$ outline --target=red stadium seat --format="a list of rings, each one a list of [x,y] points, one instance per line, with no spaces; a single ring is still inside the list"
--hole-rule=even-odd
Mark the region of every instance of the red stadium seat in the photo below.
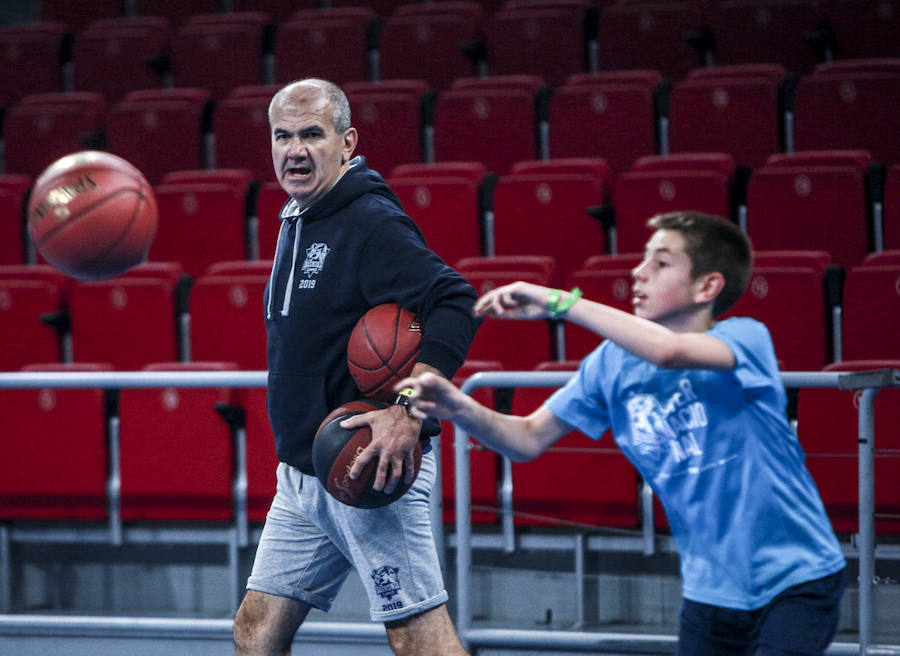
[[[270,260],[274,257],[278,234],[281,225],[280,212],[288,197],[278,182],[269,182],[262,185],[257,196],[256,215],[258,222],[257,226],[258,244],[258,254],[260,258]]]
[[[279,461],[276,456],[274,436],[270,425],[266,407],[266,388],[249,388],[240,391],[246,415],[247,507],[249,522],[264,522],[276,489],[276,469]]]
[[[505,370],[525,371],[530,370],[541,362],[553,359],[555,355],[554,342],[549,321],[517,321],[488,318],[481,325],[469,350],[468,358],[475,360],[495,360],[500,362]],[[520,280],[546,286],[550,282],[547,276],[538,273],[517,271],[508,272],[494,271],[471,271],[463,274],[480,295],[500,286]]]
[[[461,273],[465,274],[469,272],[517,271],[540,274],[552,280],[555,276],[556,262],[554,256],[544,255],[497,255],[491,256],[465,257],[455,262],[454,268]]]
[[[469,445],[471,496],[471,503],[473,510],[471,517],[473,523],[494,523],[497,519],[499,458],[496,453],[484,447],[474,439],[470,438]],[[455,522],[456,515],[455,472],[456,467],[454,451],[455,439],[455,428],[452,423],[444,420],[441,424],[441,464],[443,507],[443,520],[445,524]],[[453,383],[459,387],[469,378],[477,373],[502,371],[503,367],[499,361],[466,360],[453,379]],[[474,391],[471,396],[480,403],[491,409],[497,408],[497,390],[492,387],[483,387]]]
[[[227,521],[233,518],[232,482],[234,465],[232,436],[228,425],[217,412],[217,404],[238,405],[238,393],[230,388],[167,388],[122,389],[119,404],[120,430],[121,514],[122,520],[188,520]],[[226,371],[236,369],[236,365],[228,363],[159,363],[146,366],[145,371]]]
[[[747,194],[747,231],[756,248],[766,250],[791,249],[800,245],[808,249],[820,249],[829,252],[836,263],[846,267],[860,262],[868,251],[871,238],[866,193],[866,169],[859,163],[836,165],[807,164],[807,155],[799,152],[795,161],[789,155],[773,158],[772,163],[755,170],[749,180]]]
[[[69,304],[73,354],[76,361],[98,361],[111,363],[115,369],[136,370],[151,362],[173,361],[181,358],[180,338],[181,334],[178,287],[179,278],[171,273],[170,265],[180,271],[180,266],[166,264],[164,274],[149,269],[139,275],[135,273],[105,281],[76,283],[69,293]]]
[[[133,17],[101,18],[90,22],[86,29],[76,34],[72,48],[72,63],[73,85],[76,90],[100,92],[112,103],[120,100],[128,91],[162,87],[164,80],[164,61],[169,55],[171,28],[169,21],[163,17]]]
[[[89,92],[35,94],[23,97],[20,102],[8,110],[3,120],[5,172],[18,173],[36,177],[51,163],[62,156],[78,150],[97,148],[103,133],[106,114],[106,102],[101,94]]]
[[[172,70],[174,82],[177,86],[207,88],[215,99],[222,99],[231,90],[239,86],[260,85],[264,83],[263,70],[263,31],[270,17],[263,12],[231,12],[204,14],[191,16],[186,23],[177,28],[172,38]]]
[[[576,271],[569,276],[565,284],[566,290],[578,286],[588,299],[608,305],[627,312],[632,312],[631,297],[632,275],[630,266],[620,268],[607,268]],[[596,333],[571,323],[565,323],[565,358],[570,360],[582,358],[593,351],[604,339]]]
[[[405,210],[415,221],[422,231],[430,248],[449,264],[463,257],[480,256],[484,251],[482,240],[483,228],[485,167],[478,162],[464,163],[448,163],[405,165],[394,169],[388,182],[400,199]]]
[[[844,286],[842,321],[842,359],[847,360],[872,359],[900,359],[900,342],[897,331],[900,319],[900,264],[887,265],[872,265],[851,268],[847,273]]]
[[[617,173],[628,170],[637,157],[657,153],[657,148],[655,99],[662,75],[657,71],[621,71],[571,75],[564,85],[556,88],[550,102],[549,115],[549,155],[553,158],[600,156],[607,161],[613,172]]]
[[[844,533],[856,533],[858,529],[858,421],[859,391],[803,388],[798,391],[798,435],[806,454],[807,467],[815,480],[835,530]],[[900,390],[886,389],[879,392],[874,402],[875,492],[875,529],[878,534],[900,534],[900,487],[896,473],[896,459],[900,444],[897,428],[900,424]],[[838,372],[861,371],[886,368],[900,368],[900,359],[875,359],[871,360],[850,360],[830,365],[825,370]]]
[[[765,266],[755,265],[747,291],[724,316],[748,316],[763,322],[771,333],[777,357],[788,371],[818,371],[830,361],[831,347],[828,317],[826,313],[824,273],[816,263],[810,266]]]
[[[268,276],[271,272],[273,264],[272,258],[264,260],[233,260],[216,262],[208,267],[204,274],[206,276],[229,276],[233,275],[244,276],[254,276],[261,275]]]
[[[179,88],[177,89],[145,90],[130,92],[118,103],[112,107],[107,123],[107,140],[110,151],[127,159],[142,171],[151,184],[158,184],[164,174],[174,170],[185,170],[205,168],[205,151],[204,136],[208,129],[205,124],[206,114],[211,97],[207,90],[198,88]]]
[[[825,4],[829,23],[833,27],[836,44],[836,55],[841,58],[857,58],[900,57],[900,42],[895,38],[900,30],[900,0],[831,0]]]
[[[529,462],[512,464],[515,522],[519,525],[570,525],[575,524],[635,528],[638,524],[638,475],[614,443],[611,431],[607,431],[599,442],[577,431],[573,431],[558,441],[537,459]],[[553,389],[519,387],[513,393],[512,414],[527,415],[539,407],[553,393]],[[546,362],[535,368],[539,371],[567,371],[577,369],[578,361],[570,360],[565,362]]]
[[[123,2],[119,0],[84,0],[74,3],[70,0],[41,0],[39,13],[41,21],[53,21],[62,23],[75,31],[85,29],[92,20],[104,18],[122,16],[124,9]]]
[[[224,98],[218,102],[213,118],[214,152],[214,161],[217,168],[242,168],[250,170],[256,179],[262,181],[270,181],[275,179],[272,157],[270,133],[268,119],[268,106],[278,87],[272,86],[249,86],[235,88]]]
[[[385,175],[397,165],[426,161],[426,142],[424,118],[433,112],[434,94],[429,92],[427,82],[417,79],[367,83],[363,82],[349,83],[343,87],[349,101],[354,125],[360,130],[360,138],[356,153],[365,156],[369,167]]]
[[[172,0],[136,0],[136,14],[146,16],[164,16],[170,19],[174,25],[179,25],[187,22],[195,15],[213,14],[221,10],[222,4],[220,0],[179,0],[179,2],[172,2]]]
[[[25,203],[32,178],[26,175],[9,174],[0,176],[0,265],[19,265],[27,262],[28,240],[25,220],[27,208]]]
[[[213,361],[225,358],[235,362],[243,369],[262,370],[267,368],[266,355],[266,334],[264,320],[263,293],[268,280],[268,271],[264,274],[248,275],[205,275],[198,278],[192,288],[189,308],[191,320],[191,359],[197,361]]]
[[[0,88],[0,109],[11,107],[27,95],[59,92],[63,90],[61,60],[67,27],[63,22],[46,21],[19,25],[0,25],[0,79],[4,80]]]
[[[355,6],[326,9],[308,9],[295,12],[288,21],[280,24],[276,32],[274,49],[275,65],[275,81],[280,84],[311,76],[328,79],[339,85],[353,81],[370,80],[370,56],[373,50],[372,31],[377,24],[375,11],[369,7]],[[340,50],[343,56],[335,56],[336,49]],[[298,48],[303,56],[298,56]]]
[[[697,31],[704,21],[703,13],[696,3],[677,0],[666,2],[658,2],[654,0],[636,0],[601,4],[598,37],[598,61],[600,70],[643,69],[657,69],[666,77],[673,80],[681,79],[692,69],[701,65],[701,59],[685,38],[690,33]]]
[[[669,116],[669,148],[671,153],[688,152],[726,152],[732,155],[738,164],[749,167],[761,166],[769,155],[784,150],[782,110],[780,95],[782,79],[774,79],[769,75],[752,76],[744,74],[729,76],[724,72],[719,75],[691,76],[675,85],[671,93]]]
[[[554,160],[544,163],[534,163],[527,171],[515,172],[500,178],[494,191],[494,233],[495,253],[499,255],[549,255],[555,258],[557,266],[552,284],[558,285],[590,255],[606,252],[607,246],[604,226],[598,217],[599,210],[609,199],[609,180],[595,170],[594,173],[556,173]]]
[[[614,195],[617,252],[642,252],[646,241],[652,233],[645,222],[656,214],[674,211],[693,210],[727,218],[732,215],[732,184],[734,172],[726,173],[722,163],[730,158],[726,155],[724,160],[715,153],[703,158],[701,154],[681,154],[668,157],[642,158],[638,160],[632,170],[617,177]]]
[[[860,266],[887,266],[900,265],[900,249],[892,249],[868,254],[864,259]]]
[[[484,22],[484,38],[487,51],[487,67],[490,75],[529,74],[539,76],[552,86],[560,86],[570,74],[589,71],[590,61],[588,42],[595,43],[597,26],[597,11],[588,0],[581,2],[546,2],[510,3],[490,15]],[[540,53],[540,56],[523,56],[523,53]]]
[[[643,258],[643,253],[618,253],[620,254],[610,255],[603,254],[591,256],[584,261],[578,271],[613,270],[622,270],[629,271],[642,262]]]
[[[715,58],[717,63],[730,64],[775,62],[796,73],[806,73],[814,67],[817,61],[816,51],[803,39],[807,34],[820,27],[821,15],[816,0],[719,0],[711,4],[709,26],[715,38]]]
[[[815,73],[800,78],[796,91],[795,101],[794,146],[798,150],[835,149],[863,149],[870,152],[874,161],[888,164],[900,161],[900,145],[893,137],[900,114],[900,72],[857,70]]]
[[[437,161],[481,161],[489,170],[499,174],[506,173],[515,162],[541,158],[541,138],[539,134],[539,122],[547,120],[542,114],[542,98],[546,97],[543,81],[535,76],[496,76],[487,78],[465,78],[456,80],[451,89],[439,94],[435,105],[434,132],[435,157]]]
[[[247,258],[247,217],[245,191],[231,182],[205,182],[200,181],[157,185],[155,190],[159,214],[159,222],[157,234],[148,257],[154,261],[179,261],[188,273],[196,277],[203,273],[211,263],[222,260]]]
[[[472,46],[481,39],[481,23],[484,12],[481,3],[464,0],[451,0],[437,3],[409,3],[398,6],[394,12],[385,18],[380,33],[380,78],[384,80],[422,78],[434,89],[448,89],[454,79],[473,76],[477,72],[473,60],[463,52],[464,48]],[[421,53],[421,57],[410,57],[411,52]]]
[[[0,414],[4,419],[4,433],[0,448],[0,520],[30,519],[95,520],[107,517],[107,417],[104,391],[100,389],[46,388],[4,390],[0,397]],[[22,372],[94,372],[110,370],[106,365],[90,363],[27,365]],[[64,439],[59,438],[64,428]]]
[[[64,308],[62,284],[48,280],[13,278],[0,278],[0,341],[4,346],[0,351],[0,371],[14,371],[30,363],[62,362],[60,335],[50,324],[43,321],[46,316],[59,315]]]

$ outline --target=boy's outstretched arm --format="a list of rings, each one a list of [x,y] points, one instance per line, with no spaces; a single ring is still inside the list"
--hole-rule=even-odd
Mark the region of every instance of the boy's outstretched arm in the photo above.
[[[527,461],[535,458],[561,437],[571,431],[572,427],[557,417],[544,405],[526,417],[507,415],[487,408],[459,390],[456,386],[444,378],[430,373],[404,379],[395,386],[396,391],[406,388],[414,390],[409,397],[413,415],[421,419],[427,415],[451,421],[457,424],[487,447],[498,452],[514,461]]]
[[[608,339],[637,356],[661,367],[672,368],[732,369],[736,364],[732,351],[723,341],[704,332],[709,326],[699,327],[694,331],[677,332],[665,326],[606,305],[581,298],[569,308],[565,315],[567,321],[575,323]],[[473,308],[477,316],[511,319],[526,319],[547,318],[551,316],[547,308],[551,292],[550,288],[523,282],[516,282],[493,290],[480,297]],[[569,293],[562,292],[563,302]]]

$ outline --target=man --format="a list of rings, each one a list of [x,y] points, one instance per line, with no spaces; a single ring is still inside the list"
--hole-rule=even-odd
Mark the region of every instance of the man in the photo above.
[[[281,211],[282,222],[271,276],[265,295],[269,374],[267,403],[279,460],[277,492],[265,524],[244,601],[236,614],[234,631],[237,655],[288,654],[295,633],[313,607],[327,611],[350,570],[355,568],[366,586],[373,621],[383,621],[395,654],[465,655],[446,608],[447,599],[431,530],[428,500],[435,473],[434,453],[425,453],[415,484],[399,501],[380,509],[357,509],[342,505],[326,493],[314,475],[310,449],[317,426],[330,410],[359,396],[346,365],[346,346],[354,324],[370,307],[393,301],[415,312],[423,324],[422,348],[413,376],[428,372],[449,378],[463,362],[478,324],[471,312],[475,290],[426,247],[421,234],[383,179],[353,155],[358,140],[344,92],[326,80],[308,79],[289,84],[274,95],[269,112],[274,167],[279,182],[290,197]],[[416,441],[436,432],[437,421],[422,423],[399,404],[354,418],[372,427],[373,441],[358,459],[355,475],[369,460],[378,459],[375,489],[390,493],[399,482],[405,463],[411,464]]]

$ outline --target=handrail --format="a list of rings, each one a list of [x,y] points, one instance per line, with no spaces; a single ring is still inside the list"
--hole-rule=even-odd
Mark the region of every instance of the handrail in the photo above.
[[[858,537],[859,559],[859,654],[866,654],[874,633],[873,588],[875,542],[874,523],[874,397],[882,387],[900,387],[900,370],[883,369],[863,372],[785,372],[780,375],[786,387],[835,388],[846,390],[863,390],[859,407],[859,533]],[[496,635],[490,629],[472,630],[471,588],[472,546],[469,435],[456,425],[454,448],[456,487],[457,626],[462,640],[482,645],[495,644]],[[467,379],[460,388],[467,395],[482,387],[556,387],[564,385],[575,372],[480,372]],[[544,647],[576,647],[596,639],[596,635],[573,631],[561,632],[531,630],[515,632],[517,641]],[[847,653],[847,645],[834,645],[828,653]],[[511,538],[505,535],[504,542],[509,545]],[[506,526],[512,522],[502,522]]]

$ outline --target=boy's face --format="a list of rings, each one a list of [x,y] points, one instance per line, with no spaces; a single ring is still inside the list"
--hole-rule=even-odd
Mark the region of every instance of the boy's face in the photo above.
[[[701,290],[703,275],[697,279],[691,278],[692,262],[686,252],[684,237],[677,231],[660,229],[655,232],[646,244],[644,260],[631,271],[634,279],[632,301],[635,315],[665,325],[674,330],[707,330],[711,317],[697,311],[705,305]]]

